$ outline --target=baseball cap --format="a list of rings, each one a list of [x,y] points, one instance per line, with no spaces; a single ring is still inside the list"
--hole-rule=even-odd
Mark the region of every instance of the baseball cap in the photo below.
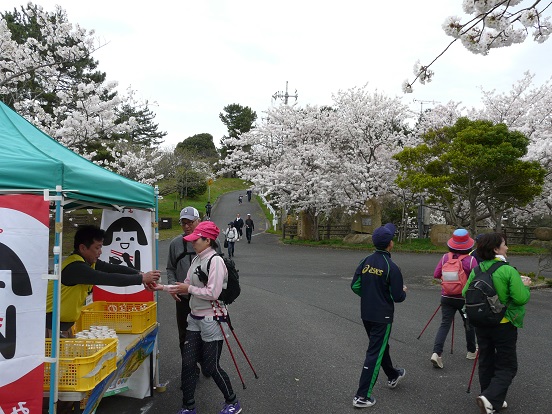
[[[189,206],[181,210],[180,215],[180,220],[182,219],[186,219],[194,221],[201,217],[200,216],[198,210],[193,207]]]
[[[372,239],[374,246],[378,249],[386,249],[389,244],[393,238],[396,231],[395,225],[391,223],[388,223],[383,226],[379,227],[374,231],[372,235]]]
[[[192,233],[184,237],[184,240],[189,241],[194,241],[202,237],[211,239],[212,240],[216,240],[220,232],[219,228],[211,221],[205,221],[198,224],[198,225]]]

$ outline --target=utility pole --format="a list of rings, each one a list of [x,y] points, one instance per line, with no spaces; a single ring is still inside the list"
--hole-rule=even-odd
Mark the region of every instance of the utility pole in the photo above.
[[[426,104],[435,104],[440,103],[439,101],[429,100],[421,100],[413,99],[413,102],[416,102],[420,103],[420,117],[422,116],[423,112],[423,105]]]
[[[288,81],[286,81],[286,88],[285,93],[279,92],[281,91],[276,92],[272,95],[272,99],[274,100],[283,98],[284,102],[284,104],[288,105],[288,100],[289,98],[293,98],[297,101],[298,96],[296,88],[295,93],[294,95],[289,95],[288,90]]]

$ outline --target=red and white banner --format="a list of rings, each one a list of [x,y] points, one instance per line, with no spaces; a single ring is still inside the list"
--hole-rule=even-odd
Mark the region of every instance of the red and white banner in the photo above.
[[[49,204],[42,196],[30,195],[0,195],[0,413],[22,413],[37,414],[41,413],[43,392],[46,296],[47,282],[41,277],[48,272],[49,214]]]
[[[105,236],[100,260],[110,263],[129,267],[146,272],[154,269],[153,264],[153,232],[151,212],[140,210],[126,209],[122,212],[103,210],[101,228],[105,230]],[[154,293],[144,289],[143,285],[135,285],[127,287],[95,286],[93,292],[93,301],[124,302],[139,302],[154,301]]]

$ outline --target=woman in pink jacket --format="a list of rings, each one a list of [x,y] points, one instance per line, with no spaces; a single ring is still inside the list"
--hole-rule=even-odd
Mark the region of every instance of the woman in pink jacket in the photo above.
[[[430,359],[434,367],[442,369],[443,367],[442,355],[445,341],[456,313],[459,312],[462,317],[465,330],[467,346],[467,359],[475,359],[476,355],[476,347],[475,330],[471,326],[462,310],[464,306],[465,302],[462,292],[463,285],[467,280],[472,269],[477,266],[477,260],[469,254],[475,244],[468,231],[464,229],[456,229],[447,243],[449,250],[439,261],[434,272],[434,279],[440,279],[442,284],[441,301],[441,309],[442,317],[441,324],[435,338],[433,352]],[[462,280],[458,282],[458,275],[454,273],[453,260],[461,266],[464,273],[460,279]],[[452,262],[447,265],[448,261]]]

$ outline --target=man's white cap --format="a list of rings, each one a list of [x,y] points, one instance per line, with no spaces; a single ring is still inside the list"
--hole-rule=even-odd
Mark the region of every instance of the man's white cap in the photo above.
[[[183,219],[187,219],[193,221],[197,220],[200,216],[198,210],[193,207],[189,206],[181,210],[180,215],[180,220]]]

